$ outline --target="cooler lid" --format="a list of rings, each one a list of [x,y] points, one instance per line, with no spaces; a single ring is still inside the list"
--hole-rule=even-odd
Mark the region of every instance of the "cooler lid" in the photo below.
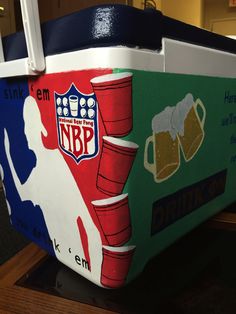
[[[115,4],[117,5],[104,5],[92,7],[77,12],[42,24],[41,26],[44,56],[68,52],[92,47],[111,46],[123,45],[123,46],[144,48],[154,50],[161,50],[161,45],[163,37],[219,50],[236,54],[236,41],[232,39],[192,26],[165,16],[159,11],[151,9],[142,10],[129,6]],[[24,32],[19,32],[3,38],[3,48],[5,60],[8,61],[27,57],[27,50],[25,40]]]

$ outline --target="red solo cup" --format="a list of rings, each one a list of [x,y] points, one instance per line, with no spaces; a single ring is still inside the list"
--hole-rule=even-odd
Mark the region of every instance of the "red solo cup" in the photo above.
[[[111,246],[121,246],[129,240],[131,236],[131,226],[130,211],[128,201],[128,194],[124,194],[106,199],[98,200],[92,202],[94,209],[96,213],[102,229],[104,235],[107,241],[106,245],[107,244]]]
[[[93,78],[90,82],[91,82],[92,86],[97,99],[100,112],[106,131],[107,135],[121,137],[129,134],[132,129],[132,73],[126,72],[118,73],[108,74]]]
[[[135,246],[126,246],[120,247],[114,248],[116,247],[103,246],[103,259],[101,273],[101,284],[106,287],[113,288],[117,288],[121,287],[125,284],[126,278],[128,274],[132,260],[133,255],[135,250]]]
[[[121,194],[128,177],[136,155],[138,147],[136,143],[131,142],[112,137],[104,136],[103,139],[103,143],[101,155],[98,172],[97,181],[97,188],[101,191],[111,196],[116,196]]]

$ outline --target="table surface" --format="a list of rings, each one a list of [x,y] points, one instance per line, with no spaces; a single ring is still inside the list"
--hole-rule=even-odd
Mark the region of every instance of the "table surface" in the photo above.
[[[0,313],[89,313],[131,313],[184,314],[215,313],[234,314],[236,310],[236,254],[235,250],[236,234],[236,214],[232,212],[223,212],[182,238],[151,261],[137,279],[124,288],[116,290],[107,290],[96,286],[63,265],[54,258],[49,256],[35,244],[30,244],[0,267]]]
[[[76,313],[74,314],[83,313],[89,314],[96,313],[111,313],[113,312],[101,309],[96,307],[70,300],[43,292],[21,286],[16,283],[23,275],[23,277],[32,272],[47,259],[47,254],[36,245],[32,243],[18,253],[12,258],[0,267],[0,314],[15,313],[24,314],[28,313],[32,314],[59,313]]]

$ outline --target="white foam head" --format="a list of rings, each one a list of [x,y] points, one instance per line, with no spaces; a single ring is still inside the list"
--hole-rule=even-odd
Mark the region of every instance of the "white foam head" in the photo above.
[[[184,122],[186,118],[194,103],[194,100],[192,94],[188,93],[180,102],[178,102],[172,116],[172,125],[175,130],[182,136],[184,135]]]
[[[161,112],[153,117],[152,122],[152,127],[153,133],[169,132],[173,140],[176,138],[176,132],[172,127],[171,122],[171,118],[175,107],[172,107],[168,106]]]

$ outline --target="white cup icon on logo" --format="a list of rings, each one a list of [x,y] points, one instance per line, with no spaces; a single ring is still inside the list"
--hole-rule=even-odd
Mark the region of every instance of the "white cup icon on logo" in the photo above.
[[[74,95],[70,95],[69,98],[69,103],[71,114],[73,117],[77,117],[78,115],[78,104],[79,106],[78,96]]]
[[[170,107],[168,106],[160,113],[154,116],[152,120],[152,130],[153,134],[147,138],[145,147],[144,156],[144,166],[148,171],[152,173],[156,182],[161,182],[165,180],[174,174],[178,169],[180,165],[180,160],[179,143],[176,131],[172,128],[171,121],[172,115],[175,107]],[[153,156],[150,156],[149,147],[152,144],[153,151]]]
[[[204,125],[205,121],[206,113],[205,107],[200,99],[194,100],[192,94],[187,94],[184,99],[177,104],[173,113],[171,122],[173,127],[176,131],[185,160],[188,161],[192,159],[197,152],[201,145],[204,138]],[[200,109],[203,114],[199,115],[199,109]]]

